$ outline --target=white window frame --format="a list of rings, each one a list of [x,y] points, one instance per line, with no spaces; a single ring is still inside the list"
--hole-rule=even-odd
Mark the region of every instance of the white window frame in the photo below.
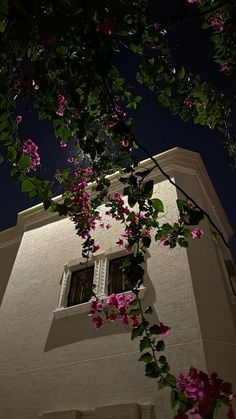
[[[84,258],[78,258],[65,263],[61,284],[59,299],[57,308],[53,312],[54,318],[60,318],[74,315],[87,312],[89,308],[90,304],[91,303],[87,302],[67,307],[67,300],[70,287],[70,283],[73,272],[86,267]],[[132,253],[127,253],[116,246],[115,246],[104,252],[100,252],[92,256],[87,265],[89,267],[94,265],[94,276],[93,278],[94,292],[99,299],[106,299],[108,295],[107,293],[109,269],[109,260],[117,259]],[[139,297],[143,299],[146,289],[142,284],[139,289]],[[132,291],[127,291],[123,293],[126,295],[132,294]]]

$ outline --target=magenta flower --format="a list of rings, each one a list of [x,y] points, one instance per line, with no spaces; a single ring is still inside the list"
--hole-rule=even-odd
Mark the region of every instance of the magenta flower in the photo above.
[[[117,317],[114,313],[110,313],[109,318],[111,321],[115,322],[117,318]]]
[[[40,165],[40,159],[39,155],[37,151],[38,150],[38,146],[30,139],[24,141],[22,148],[22,154],[25,156],[29,156],[31,160],[31,166],[25,171],[29,172],[31,170],[36,171],[38,166]]]
[[[124,241],[121,239],[120,239],[115,243],[119,245],[119,246],[123,246],[124,245]]]
[[[197,230],[193,230],[191,233],[191,237],[194,239],[198,238],[198,239],[202,237],[204,234],[203,230],[201,229],[195,229]]]
[[[17,124],[17,125],[22,122],[22,118],[23,119],[21,115],[17,115],[15,119]]]
[[[218,378],[217,374],[215,372],[209,376],[204,372],[191,367],[187,374],[178,373],[177,378],[177,389],[183,393],[188,398],[192,405],[192,406],[188,412],[196,419],[200,419],[205,418],[208,414],[212,412],[215,404],[215,400],[219,400],[223,397],[225,401],[229,406],[227,412],[229,419],[234,419],[233,412],[231,408],[231,402],[235,397],[232,391],[231,385]]]
[[[65,143],[62,139],[60,142],[60,146],[63,148],[67,147],[67,143]]]
[[[95,325],[96,328],[100,328],[103,324],[103,321],[101,317],[99,316],[95,316],[97,317],[93,317],[92,321]]]
[[[112,293],[114,294],[109,295],[107,298],[107,303],[109,306],[113,306],[118,307],[118,303],[116,294]]]
[[[161,334],[164,336],[168,336],[170,331],[171,327],[167,326],[162,323],[159,323],[160,331],[161,329]]]
[[[191,99],[189,98],[185,98],[183,102],[185,106],[189,107],[190,109],[192,107],[193,103]]]
[[[64,109],[67,103],[66,99],[65,98],[62,94],[59,94],[58,97],[58,106],[56,111],[56,115],[61,116],[65,115],[64,114]]]
[[[100,246],[98,244],[94,244],[92,249],[92,253],[94,253],[100,249]]]

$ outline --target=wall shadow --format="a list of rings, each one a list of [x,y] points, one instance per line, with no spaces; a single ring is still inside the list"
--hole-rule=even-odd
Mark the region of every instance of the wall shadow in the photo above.
[[[109,321],[105,322],[104,326],[97,330],[86,313],[81,313],[72,316],[58,319],[53,318],[44,348],[44,353],[66,345],[90,339],[94,339],[98,337],[108,336],[119,334],[130,333],[132,329],[121,324],[113,323]],[[144,286],[147,288],[142,303],[144,309],[150,305],[153,306],[155,299],[155,291],[149,276],[145,273],[144,278]],[[158,323],[158,317],[156,311],[151,315],[147,315],[147,318],[150,324]]]

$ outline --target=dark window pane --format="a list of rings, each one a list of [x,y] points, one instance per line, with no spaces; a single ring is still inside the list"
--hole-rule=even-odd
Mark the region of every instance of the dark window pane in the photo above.
[[[72,274],[70,283],[70,287],[68,295],[67,306],[71,306],[83,303],[89,301],[92,295],[93,283],[94,268],[93,266],[82,270],[74,271]]]
[[[112,294],[113,293],[120,293],[131,290],[132,288],[131,284],[130,284],[128,279],[124,274],[122,270],[123,263],[125,259],[130,256],[126,256],[117,259],[111,260],[109,262],[109,268],[108,289],[108,295]]]

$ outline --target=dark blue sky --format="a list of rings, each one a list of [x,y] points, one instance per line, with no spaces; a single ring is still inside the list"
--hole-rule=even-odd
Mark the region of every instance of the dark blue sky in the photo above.
[[[183,147],[200,153],[207,170],[233,228],[236,232],[236,200],[234,189],[236,182],[236,169],[231,169],[229,159],[223,145],[221,136],[216,132],[200,126],[194,126],[182,121],[176,116],[171,115],[169,111],[161,107],[147,88],[134,86],[137,94],[141,93],[143,97],[140,107],[136,113],[136,119],[134,131],[138,139],[153,155],[177,146]],[[202,77],[213,84],[227,96],[232,96],[235,80],[225,78],[218,70],[215,64],[208,59],[211,52],[211,46],[207,39],[206,33],[199,30],[198,23],[190,22],[176,28],[172,34],[172,44],[177,46],[175,49],[177,61],[186,65],[187,70],[200,73]],[[54,138],[52,126],[47,122],[37,120],[36,114],[32,111],[23,110],[24,121],[21,128],[25,139],[32,138],[39,146],[39,151],[42,158],[42,167],[40,175],[46,177],[53,174],[57,168],[64,165],[70,152],[69,148],[61,149],[58,141]],[[26,194],[21,194],[19,184],[10,176],[8,165],[5,163],[0,166],[0,192],[1,196],[0,219],[0,231],[15,225],[18,212],[38,202],[28,199]],[[136,63],[133,57],[126,54],[121,55],[117,63],[122,74],[126,75],[133,86],[133,74]],[[162,2],[162,16],[169,13],[169,2]],[[236,261],[236,234],[231,241],[233,255]],[[59,189],[55,191],[55,196],[61,193]],[[154,10],[154,14],[158,14],[159,10]]]

